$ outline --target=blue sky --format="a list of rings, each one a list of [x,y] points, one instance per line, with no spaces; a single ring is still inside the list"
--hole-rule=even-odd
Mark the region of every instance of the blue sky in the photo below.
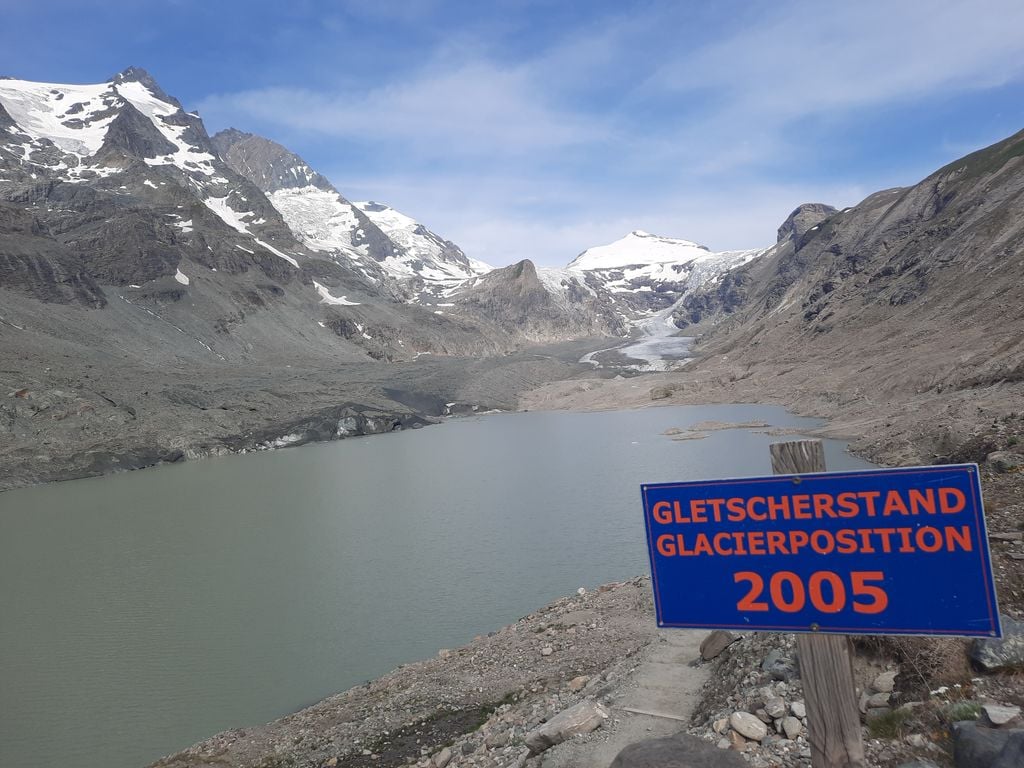
[[[877,189],[916,182],[948,161],[1024,129],[1024,3],[1017,0],[822,3],[797,0],[754,2],[546,2],[539,0],[362,2],[222,0],[47,0],[0,0],[0,74],[52,82],[99,82],[130,65],[143,66],[189,109],[198,109],[211,133],[229,125],[277,139],[323,172],[349,199],[385,201],[456,242],[471,255],[499,266],[527,257],[541,264],[563,265],[588,246],[609,242],[635,228],[695,240],[717,250],[769,245],[781,220],[801,201],[851,205]]]

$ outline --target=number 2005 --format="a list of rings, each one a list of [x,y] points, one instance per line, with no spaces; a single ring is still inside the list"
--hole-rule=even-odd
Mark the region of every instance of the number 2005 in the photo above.
[[[768,597],[775,609],[787,613],[796,613],[802,611],[809,600],[814,609],[824,613],[839,613],[847,607],[848,595],[852,598],[852,608],[856,613],[873,614],[882,612],[888,605],[888,596],[884,589],[875,583],[884,581],[884,573],[880,571],[855,571],[848,574],[849,591],[846,582],[839,574],[829,571],[818,571],[811,574],[805,582],[798,574],[788,571],[772,573],[768,582]],[[763,599],[765,590],[765,581],[763,575],[750,571],[733,573],[734,583],[748,583],[749,590],[737,603],[737,610],[756,612],[770,610],[769,602]]]

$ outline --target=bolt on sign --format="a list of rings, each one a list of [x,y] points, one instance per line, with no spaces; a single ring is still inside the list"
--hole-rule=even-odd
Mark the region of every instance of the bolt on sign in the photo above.
[[[642,491],[658,626],[732,628],[767,631],[974,636],[1001,636],[977,464],[837,472],[642,485]]]

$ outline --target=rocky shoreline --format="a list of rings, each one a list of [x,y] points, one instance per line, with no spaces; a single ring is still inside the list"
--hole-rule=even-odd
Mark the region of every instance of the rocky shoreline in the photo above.
[[[649,581],[640,578],[563,598],[505,628],[429,660],[403,666],[388,675],[265,726],[227,732],[154,764],[158,768],[213,766],[283,766],[417,768],[572,768],[608,763],[626,743],[683,731],[722,752],[737,753],[754,768],[810,766],[810,755],[792,635],[752,633],[727,644],[713,660],[700,661],[698,634],[672,668],[693,670],[678,691],[693,698],[673,715],[622,704],[641,689],[645,665],[671,640],[691,633],[659,632],[654,625]],[[1010,619],[1024,615],[1024,537],[1018,528],[1024,515],[1024,476],[1012,456],[1024,409],[1013,411],[1021,392],[984,393],[943,399],[915,396],[914,408],[892,402],[888,408],[872,407],[856,397],[832,397],[808,386],[773,389],[720,369],[699,368],[655,377],[563,380],[542,385],[520,399],[522,408],[618,408],[702,402],[777,402],[801,414],[834,417],[818,431],[823,435],[851,439],[858,454],[893,463],[931,463],[938,460],[981,461],[995,574],[1003,613]],[[1024,706],[1024,686],[1000,673],[977,677],[967,660],[967,643],[955,639],[936,643],[893,640],[860,647],[857,670],[866,725],[866,748],[871,766],[952,764],[952,755],[970,734],[990,728],[982,705]],[[1000,739],[1016,738],[1016,715],[1001,726]],[[538,734],[551,723],[560,734],[553,739]],[[961,716],[971,727],[959,727],[954,741],[953,718]],[[583,725],[579,732],[562,728],[562,719]],[[703,425],[693,437],[723,425]],[[941,408],[943,421],[929,420]]]
[[[560,735],[537,731],[567,709],[580,705],[595,727],[624,716],[615,710],[614,698],[659,635],[654,623],[649,580],[640,578],[627,582],[606,585],[562,598],[506,627],[477,638],[459,649],[441,649],[434,658],[402,666],[381,678],[326,699],[309,708],[263,726],[228,731],[153,764],[154,768],[198,768],[202,766],[315,766],[369,768],[472,766],[476,768],[523,765],[553,747],[570,729]]]
[[[429,357],[406,363],[349,363],[332,368],[215,366],[195,367],[187,371],[101,366],[82,360],[66,360],[59,371],[51,370],[46,352],[27,347],[16,351],[14,358],[25,358],[16,371],[0,372],[0,491],[36,484],[88,477],[211,456],[301,445],[305,443],[368,435],[437,423],[448,416],[517,408],[519,394],[554,380],[572,378],[590,369],[576,361],[587,350],[608,341],[604,338],[534,348],[510,355],[478,359]]]
[[[191,766],[405,768],[568,768],[605,763],[629,742],[684,731],[719,751],[739,755],[754,767],[810,765],[798,678],[783,670],[793,668],[792,635],[753,634],[736,639],[714,660],[693,668],[701,638],[656,631],[648,582],[642,578],[565,597],[507,627],[433,659],[404,666],[383,677],[265,726],[228,731],[153,764],[162,768]],[[94,404],[66,418],[53,418],[72,406],[60,400],[60,383],[29,389],[31,397],[10,396],[22,419],[46,418],[57,426],[51,445],[68,425],[99,439],[69,463],[58,451],[49,466],[40,463],[30,432],[5,447],[6,487],[219,453],[266,449],[418,426],[476,408],[595,409],[734,402],[772,402],[804,415],[828,418],[818,434],[851,440],[855,452],[883,463],[923,464],[941,461],[981,461],[995,573],[1003,611],[1010,617],[1024,616],[1024,536],[1020,532],[1024,479],[1014,449],[1024,426],[1024,400],[1019,383],[992,390],[916,394],[881,402],[843,391],[842,382],[805,376],[789,369],[741,371],[724,360],[707,361],[673,373],[609,378],[577,365],[579,346],[568,345],[555,354],[530,353],[459,367],[465,361],[431,360],[416,368],[392,366],[390,382],[376,381],[367,367],[344,390],[359,397],[339,403],[337,381],[317,371],[270,372],[247,383],[168,381],[146,423],[169,435],[183,412],[191,433],[159,454],[133,448],[146,431],[137,429],[140,399],[151,394],[129,378],[118,384],[130,397],[110,397],[109,383],[92,381],[75,396]],[[920,758],[947,764],[955,748],[947,712],[954,706],[978,716],[982,700],[1011,707],[1024,705],[1024,686],[1000,676],[973,679],[963,666],[956,701],[932,700],[929,690],[872,690],[880,674],[935,656],[929,650],[908,652],[897,645],[864,658],[860,683],[869,696],[890,693],[885,706],[865,707],[865,716],[911,711],[886,738],[867,738],[870,765],[889,767]],[[640,706],[645,666],[674,642],[684,642],[672,666],[685,671],[686,706],[671,712]],[[678,430],[673,439],[701,439],[712,430],[740,426],[707,423]],[[558,725],[562,716],[587,731],[574,734]],[[122,434],[121,455],[105,447]],[[559,736],[541,735],[554,722]],[[945,686],[933,668],[927,678]]]

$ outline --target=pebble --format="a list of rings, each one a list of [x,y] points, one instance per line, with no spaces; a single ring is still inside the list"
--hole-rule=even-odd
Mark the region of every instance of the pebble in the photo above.
[[[584,688],[590,680],[589,676],[584,675],[576,677],[569,681],[568,687],[571,692],[578,692]]]

